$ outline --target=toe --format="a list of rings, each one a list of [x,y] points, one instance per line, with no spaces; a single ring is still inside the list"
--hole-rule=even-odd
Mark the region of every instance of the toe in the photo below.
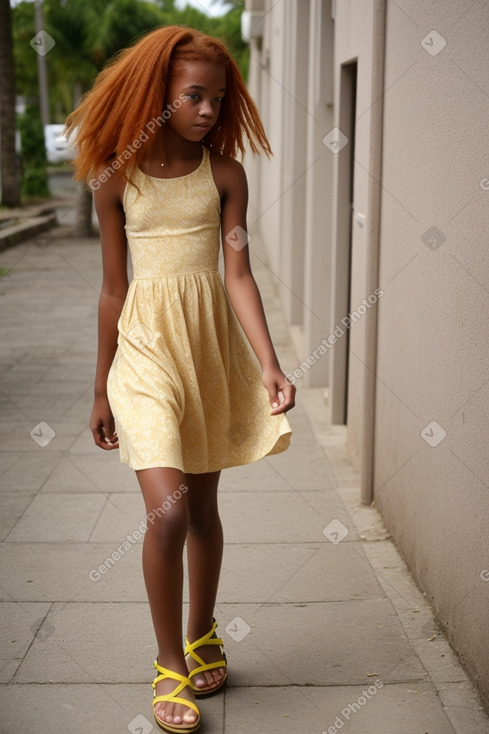
[[[214,677],[211,671],[205,673],[206,685],[212,687],[216,684],[215,683]]]
[[[173,719],[173,707],[169,705],[165,710],[165,715],[164,720],[168,723],[172,723]]]
[[[219,683],[222,681],[223,677],[223,669],[221,668],[214,671],[213,670],[214,679],[215,683]]]
[[[183,717],[183,721],[186,723],[193,723],[196,721],[197,717],[195,713],[192,709],[188,709],[186,713],[185,713]]]

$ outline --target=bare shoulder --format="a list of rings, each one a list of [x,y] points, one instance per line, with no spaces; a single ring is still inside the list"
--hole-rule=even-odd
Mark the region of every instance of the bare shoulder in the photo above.
[[[222,198],[232,192],[236,191],[247,192],[247,180],[245,171],[243,165],[238,161],[232,157],[213,152],[211,152],[210,159],[213,176],[218,190]]]
[[[103,166],[99,170],[96,175],[89,183],[94,195],[94,201],[96,206],[120,206],[122,209],[122,203],[126,182],[121,176],[112,176],[107,174],[107,167]]]

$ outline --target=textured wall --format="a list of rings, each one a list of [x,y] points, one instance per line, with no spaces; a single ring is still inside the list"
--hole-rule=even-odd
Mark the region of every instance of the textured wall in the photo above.
[[[489,172],[487,155],[489,96],[488,3],[404,3],[402,12],[394,3],[388,3],[386,41],[381,228],[380,287],[386,292],[379,304],[374,499],[416,578],[431,601],[452,642],[489,699],[489,580],[488,531],[489,501],[488,401],[489,395],[489,256],[487,244],[489,201]]]

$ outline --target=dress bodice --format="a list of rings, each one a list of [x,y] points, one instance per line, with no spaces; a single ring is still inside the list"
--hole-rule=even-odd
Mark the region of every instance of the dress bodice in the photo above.
[[[170,275],[218,270],[220,215],[220,197],[212,175],[209,151],[202,145],[203,157],[197,169],[185,176],[169,179],[162,179],[150,176],[136,168],[124,191],[123,202],[126,220],[125,229],[131,255],[135,279],[159,277]]]

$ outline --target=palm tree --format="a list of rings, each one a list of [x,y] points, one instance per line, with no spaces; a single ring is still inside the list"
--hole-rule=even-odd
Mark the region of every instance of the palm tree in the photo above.
[[[17,159],[15,148],[15,74],[14,69],[11,12],[9,0],[0,0],[0,162],[1,174],[2,204],[9,207],[19,206],[20,200],[20,182],[18,174]]]

